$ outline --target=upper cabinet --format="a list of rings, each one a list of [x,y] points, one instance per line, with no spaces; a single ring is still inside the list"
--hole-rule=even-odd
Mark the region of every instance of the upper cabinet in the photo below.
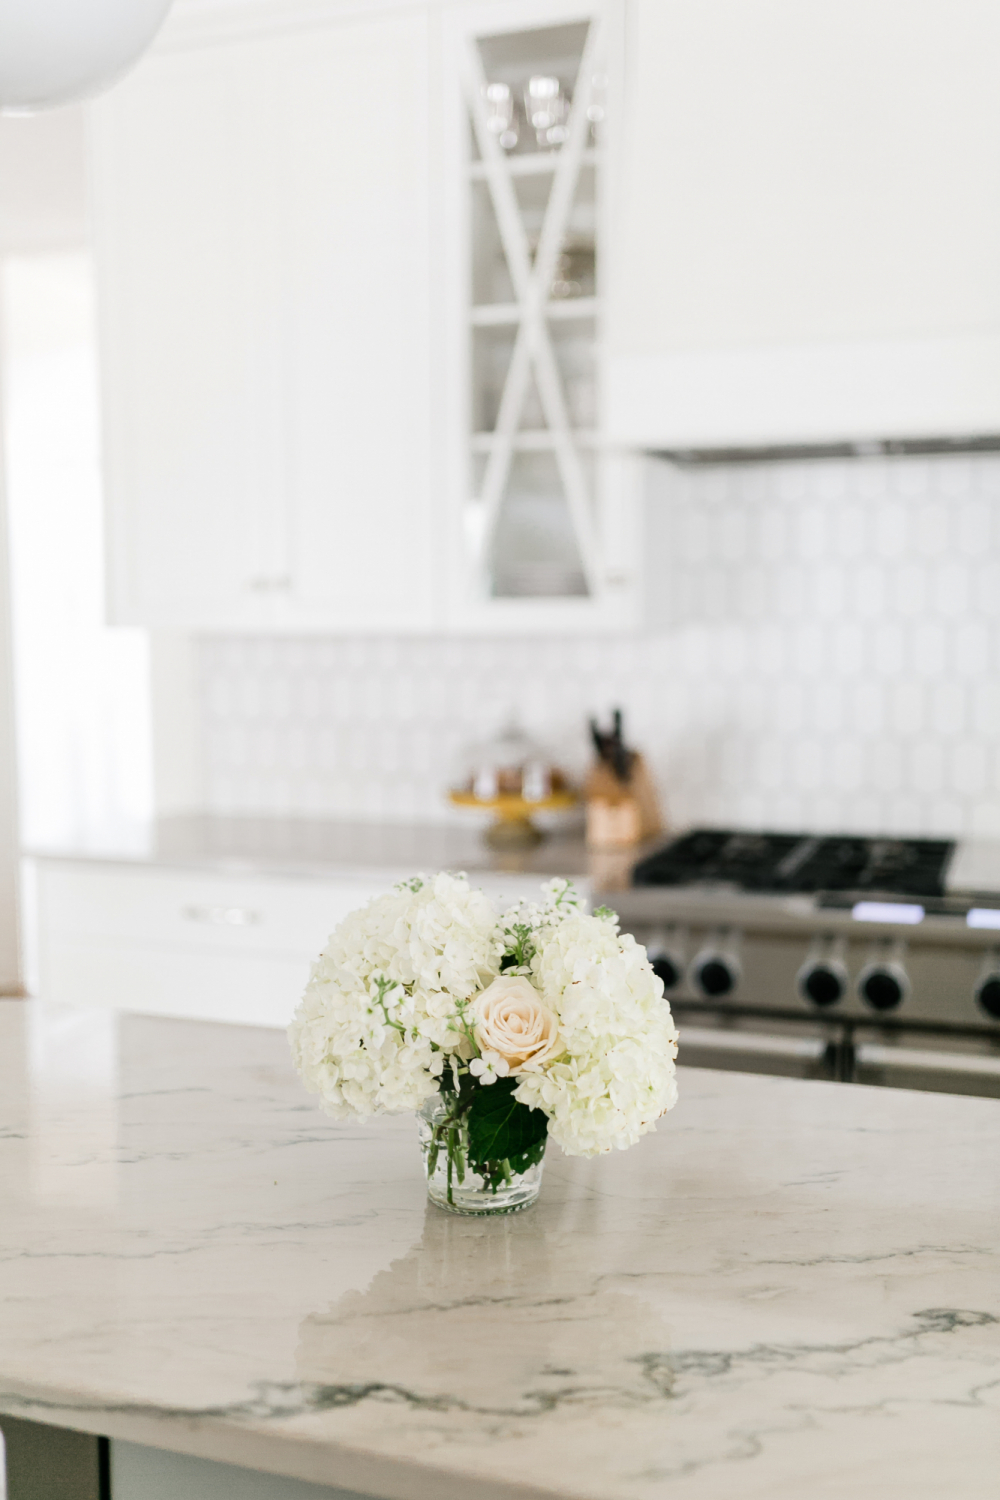
[[[91,109],[95,231],[100,285],[111,613],[116,622],[194,630],[606,630],[654,621],[662,509],[641,495],[639,450],[958,437],[1000,432],[1000,7],[992,0],[500,0],[356,6],[352,0],[222,0],[180,8],[143,64]]]
[[[606,451],[599,419],[609,176],[620,80],[620,28],[618,7],[580,8],[555,0],[505,4],[455,7],[444,30],[449,113],[443,123],[448,167],[445,232],[450,448],[456,548],[452,619],[459,627],[555,629],[627,623],[636,616],[640,584],[633,563],[632,505],[624,461]]]
[[[621,12],[614,0],[581,8],[577,0],[530,0],[356,11],[331,0],[296,11],[280,1],[180,11],[139,69],[91,109],[94,203],[100,293],[111,611],[115,622],[196,630],[582,630],[635,624],[641,607],[636,465],[606,451],[600,426],[609,168],[621,90]]]
[[[610,437],[625,444],[684,448],[876,438],[940,437],[1000,431],[1000,99],[995,62],[1000,54],[1000,7],[988,0],[637,0],[632,0],[608,319],[607,424]]]
[[[422,10],[246,35],[170,34],[130,77],[92,108],[94,214],[100,293],[111,616],[117,622],[189,629],[427,629],[438,617],[431,470],[429,23]]]

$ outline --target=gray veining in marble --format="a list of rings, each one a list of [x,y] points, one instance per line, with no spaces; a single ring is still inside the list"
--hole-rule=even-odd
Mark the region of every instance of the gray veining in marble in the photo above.
[[[654,1137],[611,1159],[571,1162],[552,1149],[539,1206],[506,1221],[457,1220],[425,1205],[412,1119],[342,1127],[323,1118],[292,1075],[282,1036],[268,1031],[50,1010],[4,1001],[0,1022],[0,1410],[399,1500],[670,1500],[938,1497],[997,1500],[1000,1492],[1000,1105],[995,1101],[682,1070],[681,1103]]]

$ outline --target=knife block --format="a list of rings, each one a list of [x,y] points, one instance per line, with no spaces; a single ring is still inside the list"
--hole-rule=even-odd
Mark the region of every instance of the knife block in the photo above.
[[[662,829],[659,801],[647,764],[641,754],[636,753],[633,758],[629,778],[623,782],[606,762],[598,761],[592,768],[586,781],[586,841],[589,848],[610,849],[631,847],[659,833]]]

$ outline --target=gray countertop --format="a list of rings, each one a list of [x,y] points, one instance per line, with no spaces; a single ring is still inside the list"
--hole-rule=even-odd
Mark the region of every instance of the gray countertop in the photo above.
[[[251,873],[314,876],[393,871],[466,870],[469,874],[524,873],[540,877],[567,876],[610,891],[627,885],[631,867],[646,848],[600,855],[586,850],[580,829],[554,830],[536,849],[515,853],[498,853],[484,843],[480,822],[464,827],[442,824],[399,824],[312,819],[194,815],[169,818],[103,833],[71,843],[28,849],[30,856],[45,860],[85,861]]]
[[[725,1500],[996,1499],[1000,1452],[1000,1105],[984,1100],[682,1070],[679,1106],[631,1151],[585,1162],[550,1151],[539,1205],[503,1220],[459,1220],[427,1206],[412,1117],[345,1126],[322,1117],[293,1074],[283,1036],[266,1030],[67,1011],[9,1000],[0,1004],[0,1411],[399,1500]]]

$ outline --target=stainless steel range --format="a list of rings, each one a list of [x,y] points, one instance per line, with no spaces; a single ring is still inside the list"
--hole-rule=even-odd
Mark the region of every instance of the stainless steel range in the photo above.
[[[684,1063],[1000,1097],[1000,844],[954,843],[941,840],[811,836],[698,829],[678,838],[634,867],[632,888],[607,896],[626,928],[647,944],[678,1019]]]

